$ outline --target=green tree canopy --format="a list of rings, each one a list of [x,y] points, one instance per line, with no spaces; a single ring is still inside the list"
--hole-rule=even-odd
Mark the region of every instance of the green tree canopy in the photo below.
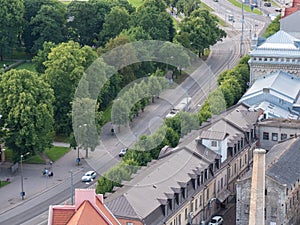
[[[43,77],[50,85],[53,88],[55,97],[55,107],[54,116],[56,124],[56,128],[55,129],[58,134],[65,134],[69,135],[71,132],[71,119],[70,115],[71,109],[71,105],[77,85],[82,76],[85,69],[97,58],[97,54],[88,46],[81,47],[78,43],[71,41],[66,43],[62,43],[51,49],[51,51],[48,56],[48,60],[44,62],[46,68],[45,73]]]
[[[185,47],[196,53],[201,56],[206,48],[208,48],[213,45],[226,36],[226,32],[219,28],[218,25],[216,16],[212,15],[207,10],[200,9],[193,11],[189,17],[185,17],[180,24],[180,32],[176,35],[175,40],[180,43]]]
[[[42,5],[36,16],[31,19],[29,25],[32,29],[32,36],[35,37],[33,41],[33,45],[31,51],[31,52],[36,53],[40,49],[41,49],[45,41],[52,42],[57,44],[66,40],[66,33],[65,10],[65,4],[57,1],[57,4],[47,5]]]
[[[2,124],[9,132],[6,142],[7,146],[12,149],[17,157],[27,152],[40,152],[51,146],[53,138],[53,108],[54,96],[53,91],[50,86],[34,73],[26,70],[11,70],[2,75],[0,83],[0,105],[1,113],[3,116],[1,120]]]
[[[106,44],[108,40],[115,37],[120,34],[123,29],[127,29],[129,28],[130,16],[126,9],[123,8],[118,6],[116,6],[111,9],[110,13],[106,14],[103,26],[103,28],[100,33],[100,40],[102,47]]]
[[[11,1],[4,0],[0,0],[0,55],[0,59],[2,62],[5,55],[11,54],[13,48],[16,47],[19,42],[20,35],[21,33],[23,20],[24,8],[23,0],[9,0]]]

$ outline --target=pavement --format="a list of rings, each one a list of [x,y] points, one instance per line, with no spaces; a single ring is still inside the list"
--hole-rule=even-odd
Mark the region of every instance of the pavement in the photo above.
[[[29,199],[33,198],[42,193],[64,182],[66,178],[70,177],[70,171],[72,170],[74,174],[80,173],[84,173],[85,164],[86,164],[84,160],[82,160],[82,164],[78,166],[75,160],[77,157],[77,151],[71,150],[61,158],[52,164],[52,166],[49,164],[26,164],[26,159],[23,165],[23,189],[25,192],[25,199]],[[15,173],[11,173],[9,169],[2,165],[0,167],[0,179],[5,180],[9,179],[11,183],[1,188],[0,189],[0,215],[6,211],[10,209],[15,207],[24,202],[21,198],[20,194],[21,190],[21,172],[20,167]],[[44,168],[48,168],[54,173],[54,177],[43,176],[42,172]],[[56,146],[62,146],[69,147],[69,144],[56,142],[53,144]]]

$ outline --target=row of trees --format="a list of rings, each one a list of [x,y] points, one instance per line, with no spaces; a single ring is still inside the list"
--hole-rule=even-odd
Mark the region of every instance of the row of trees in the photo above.
[[[126,154],[121,162],[104,174],[98,181],[96,189],[97,193],[113,192],[114,187],[118,187],[122,186],[122,181],[130,180],[132,173],[134,173],[142,166],[146,166],[152,159],[157,159],[162,148],[167,145],[171,147],[177,146],[180,138],[187,134],[192,130],[198,129],[201,124],[213,115],[219,114],[227,108],[235,104],[246,90],[249,79],[249,69],[248,65],[249,55],[241,59],[235,68],[224,72],[221,74],[218,80],[219,85],[215,91],[211,92],[198,113],[193,113],[181,112],[172,118],[166,118],[162,127],[152,135],[148,136],[141,136],[137,143]]]
[[[105,0],[73,1],[69,4],[64,4],[57,0],[13,0],[9,2],[5,1],[1,4],[0,16],[1,20],[0,51],[1,61],[4,56],[10,55],[13,48],[24,46],[28,53],[36,54],[42,47],[45,41],[52,42],[56,44],[72,40],[82,45],[86,45],[98,47],[100,46],[104,47],[109,40],[118,36],[121,32],[125,32],[129,33],[138,31],[134,28],[138,28],[141,35],[146,34],[147,39],[172,41],[176,35],[172,18],[166,11],[167,6],[164,0],[147,0],[137,10],[126,1],[118,0],[109,1]],[[190,3],[183,1],[179,1],[183,12],[185,7],[193,6],[182,22],[180,28],[182,32],[176,40],[184,46],[202,52],[202,48],[208,47],[225,36],[225,32],[223,32],[218,28],[216,17],[203,10],[198,9],[199,3],[197,1]],[[200,43],[197,39],[202,39]],[[193,30],[193,34],[189,33]]]
[[[225,36],[217,26],[216,18],[205,11],[199,9],[184,19],[180,25],[183,31],[176,34],[171,16],[166,11],[166,3],[162,0],[146,0],[140,8],[134,9],[127,1],[117,0],[110,1],[104,0],[74,1],[67,5],[55,0],[12,0],[11,2],[1,1],[0,18],[2,28],[0,32],[0,54],[1,58],[8,55],[13,48],[25,46],[26,51],[36,55],[33,60],[36,70],[36,74],[23,70],[6,72],[1,78],[2,89],[8,89],[10,83],[16,86],[24,85],[25,96],[13,97],[13,92],[1,92],[0,96],[2,100],[0,106],[3,117],[0,122],[10,133],[7,139],[8,144],[17,154],[28,151],[41,151],[50,144],[54,133],[59,134],[70,135],[72,131],[72,122],[71,111],[75,93],[78,83],[85,71],[99,56],[103,56],[116,47],[133,41],[150,39],[177,42],[200,54],[202,50]],[[153,61],[137,63],[124,67],[107,80],[97,99],[97,123],[100,127],[103,123],[102,112],[114,100],[122,88],[132,81],[150,74],[160,75],[165,74],[156,68],[166,69],[162,64]],[[134,106],[126,110],[129,120],[146,106],[148,99],[144,98],[135,102],[133,96],[139,96],[140,89],[147,89],[136,86],[133,94],[123,101],[132,101]],[[42,121],[31,115],[25,103],[31,102],[30,98],[34,98],[37,105],[31,104],[30,112],[38,112],[40,102],[52,102],[48,105],[44,103],[44,108],[49,108],[48,115],[52,115],[54,120],[46,119]],[[151,76],[149,82],[159,89],[147,88],[150,96],[158,95],[162,87],[162,82],[157,83]],[[167,45],[159,49],[153,49],[163,56],[171,58],[177,56],[167,50],[171,49]],[[35,91],[45,86],[37,83],[42,82],[51,89],[52,98]],[[128,57],[137,58],[141,55],[147,55],[148,49],[129,56],[125,54],[122,58],[125,64]],[[177,54],[183,60],[179,63],[178,68],[189,65],[189,56]],[[29,75],[37,78],[39,82],[29,82],[25,85],[22,80]],[[189,20],[195,21],[194,31],[185,29],[189,25]],[[26,117],[26,124],[15,118],[11,115]],[[27,110],[20,110],[19,101],[24,101],[23,105]],[[20,137],[20,141],[13,143],[13,135]],[[203,47],[195,40],[203,38]],[[115,124],[120,124],[119,119],[113,118]],[[92,149],[97,145],[96,141],[89,147]],[[45,128],[44,132],[38,129],[40,126]],[[209,33],[203,33],[209,29]],[[85,98],[79,101],[87,101]],[[106,69],[110,66],[105,64]]]

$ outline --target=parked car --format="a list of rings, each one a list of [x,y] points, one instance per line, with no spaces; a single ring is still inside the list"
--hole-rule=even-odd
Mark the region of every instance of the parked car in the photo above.
[[[281,12],[283,10],[280,8],[275,8],[276,13],[277,12]]]
[[[214,216],[209,223],[209,225],[221,225],[223,222],[223,218],[220,216]]]
[[[264,5],[266,7],[271,7],[271,2],[265,2]]]
[[[129,148],[125,148],[121,149],[121,151],[119,153],[119,157],[123,157],[126,153],[128,149]]]
[[[96,176],[96,172],[94,171],[90,171],[86,172],[82,178],[81,177],[82,182],[88,182],[93,181],[93,178],[94,180]]]

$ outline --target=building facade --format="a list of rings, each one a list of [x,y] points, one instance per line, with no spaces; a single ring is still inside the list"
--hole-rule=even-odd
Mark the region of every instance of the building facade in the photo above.
[[[278,119],[267,119],[269,120],[265,120],[258,122],[257,129],[257,133],[259,140],[259,146],[264,149],[269,150],[275,145],[282,141],[296,136],[300,136],[300,120]]]
[[[255,46],[253,50],[249,53],[250,57],[249,63],[250,69],[250,84],[253,84],[255,80],[267,74],[275,72],[279,70],[285,71],[300,78],[300,40],[286,32],[281,30],[276,33],[265,40],[262,44]]]
[[[265,206],[264,210],[265,214],[265,224],[276,225],[294,225],[300,223],[300,216],[299,212],[300,206],[300,183],[299,181],[300,177],[299,173],[300,169],[299,159],[300,155],[300,137],[293,137],[274,146],[266,155],[266,167],[265,188]],[[237,196],[236,219],[236,225],[249,225],[249,216],[251,181],[251,171],[237,181]]]

